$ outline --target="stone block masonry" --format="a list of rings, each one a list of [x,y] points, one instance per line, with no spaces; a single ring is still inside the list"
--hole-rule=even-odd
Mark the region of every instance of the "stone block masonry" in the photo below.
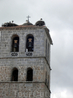
[[[46,49],[46,39],[50,47],[51,41],[51,40],[50,36],[45,29],[48,29],[44,26],[36,26],[32,25],[34,26],[24,26],[8,27],[4,27],[0,28],[0,61],[0,98],[50,98],[50,65],[50,59],[49,60],[48,62],[48,60],[50,57],[50,53],[48,51],[49,55],[48,58],[46,56]],[[34,45],[33,50],[32,52],[26,51],[26,46],[27,36],[28,34],[33,35],[34,39]],[[15,36],[15,35],[19,37],[19,51],[17,52],[12,51],[12,44],[13,36]],[[33,80],[31,81],[27,81],[27,69],[30,68],[33,70]],[[12,73],[14,68],[16,68],[18,71],[18,80],[16,81],[12,81]]]

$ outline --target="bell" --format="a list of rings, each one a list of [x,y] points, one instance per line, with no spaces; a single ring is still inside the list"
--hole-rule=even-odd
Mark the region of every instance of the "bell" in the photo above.
[[[29,48],[32,47],[32,43],[30,41],[28,46]]]
[[[14,48],[17,48],[17,41],[19,40],[14,40]]]
[[[14,40],[14,43],[17,43],[18,40]]]
[[[19,40],[14,40],[14,48],[17,48],[17,41]]]
[[[14,48],[17,48],[17,43],[15,43],[14,46]]]

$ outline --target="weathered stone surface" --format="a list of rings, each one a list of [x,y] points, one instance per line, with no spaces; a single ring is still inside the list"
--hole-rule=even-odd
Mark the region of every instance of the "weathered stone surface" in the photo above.
[[[0,98],[51,98],[49,97],[50,95],[50,40],[47,35],[43,26],[41,29],[40,27],[34,28],[29,27],[31,28],[13,29],[2,29],[0,32],[1,32],[0,43]],[[35,51],[26,53],[26,38],[28,34],[32,34],[34,37],[34,50]],[[15,33],[16,34],[19,36],[19,52],[11,52],[12,41],[12,37]],[[33,69],[33,81],[31,82],[26,81],[27,73],[27,68],[29,68],[29,67]],[[18,80],[17,82],[13,81],[11,81],[12,72],[13,68],[17,68],[18,70]],[[45,86],[45,80],[47,76],[47,82]],[[46,39],[47,41],[47,50],[46,47]],[[48,48],[48,43],[49,45],[49,51]],[[47,51],[47,56],[46,53],[46,49]],[[47,75],[46,77],[46,73],[47,71]]]

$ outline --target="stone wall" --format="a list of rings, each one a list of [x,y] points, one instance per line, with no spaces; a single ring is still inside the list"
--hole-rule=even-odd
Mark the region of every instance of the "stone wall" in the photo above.
[[[5,82],[7,83],[0,83],[0,98],[49,98],[49,94],[50,94],[49,90],[47,88],[44,83],[43,83],[37,82],[39,83],[33,82],[28,82],[30,83],[22,82],[11,82],[13,83],[9,82]]]
[[[38,28],[20,28],[4,29],[0,30],[1,34],[0,41],[0,98],[49,98],[50,92],[49,93],[50,87],[50,61],[48,62],[49,57],[50,59],[50,53],[48,58],[47,56],[46,58],[46,45],[45,47],[46,39],[49,44],[49,40],[44,29],[45,28],[36,27]],[[34,37],[34,51],[32,52],[26,52],[26,37],[28,34],[32,34]],[[16,34],[19,36],[19,52],[11,52],[12,38],[12,37],[15,33]],[[27,68],[29,68],[30,66],[33,70],[33,81],[31,82],[26,81],[27,72]],[[11,81],[12,72],[13,68],[17,68],[18,70],[18,80],[17,82],[13,81]],[[45,85],[45,76],[47,71],[47,85]],[[42,94],[46,94],[44,93],[48,93],[48,97],[47,95],[40,95]],[[49,82],[48,81],[48,75],[49,77]],[[49,84],[49,86],[48,87],[48,82]],[[32,94],[36,93],[35,94],[35,95]],[[30,96],[29,94],[30,92]],[[15,55],[16,54],[18,55]],[[29,55],[30,54],[32,55]]]
[[[13,68],[17,68],[18,70],[18,76],[19,74],[18,80],[21,81],[26,81],[27,69],[27,68],[31,67],[33,70],[33,81],[41,81],[39,82],[44,81],[45,81],[45,73],[46,69],[49,75],[50,71],[45,62],[46,62],[45,59],[46,58],[14,58],[16,59],[12,58],[14,59],[10,58],[12,59],[9,58],[7,59],[0,59],[0,81],[10,81],[11,80],[11,76]]]
[[[33,29],[35,30],[29,29],[23,29],[15,30],[11,29],[13,30],[2,30],[1,33],[2,31],[1,38],[1,46],[0,44],[1,49],[0,50],[1,50],[1,54],[0,57],[11,57],[11,52],[12,38],[13,35],[16,34],[19,36],[19,57],[26,57],[26,38],[28,34],[32,34],[34,37],[34,48],[33,55],[31,56],[36,57],[41,56],[45,56],[45,52],[44,41],[44,35],[45,33],[43,29]]]

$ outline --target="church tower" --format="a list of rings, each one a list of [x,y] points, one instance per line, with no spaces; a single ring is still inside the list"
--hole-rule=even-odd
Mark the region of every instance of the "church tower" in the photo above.
[[[51,94],[50,87],[50,73],[51,69],[50,64],[50,47],[53,43],[49,33],[49,29],[45,26],[45,23],[42,19],[36,22],[35,25],[34,25],[28,21],[30,20],[28,18],[27,22],[22,25],[18,25],[13,22],[4,23],[0,29],[0,98],[50,98],[50,92]]]

